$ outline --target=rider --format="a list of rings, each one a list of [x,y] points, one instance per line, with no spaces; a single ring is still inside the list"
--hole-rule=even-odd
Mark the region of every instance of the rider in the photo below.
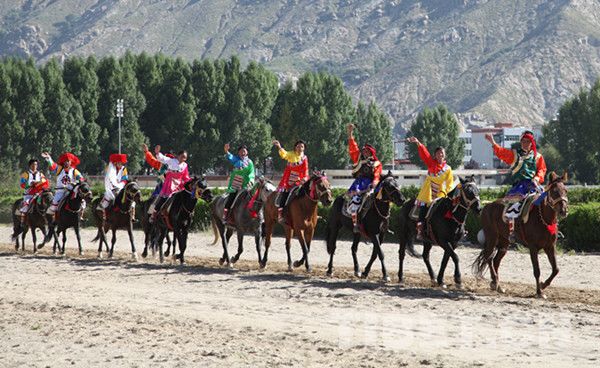
[[[309,177],[309,170],[308,159],[304,154],[306,143],[299,139],[294,145],[294,151],[290,152],[283,149],[279,141],[273,139],[272,144],[278,148],[279,154],[281,158],[287,161],[287,164],[277,189],[279,193],[276,198],[275,203],[278,209],[278,221],[283,223],[283,210],[290,192],[296,187],[307,181]]]
[[[536,149],[536,144],[533,132],[527,130],[522,133],[520,141],[520,147],[516,149],[509,149],[502,147],[496,143],[492,135],[488,133],[484,137],[492,144],[494,153],[500,160],[511,166],[510,173],[511,171],[512,186],[503,199],[512,204],[506,211],[509,227],[509,242],[514,243],[514,219],[520,214],[521,201],[530,194],[540,191],[540,184],[544,183],[544,178],[547,170],[544,158]]]
[[[348,207],[352,219],[353,229],[355,233],[360,231],[358,224],[357,212],[362,202],[363,194],[369,191],[376,186],[379,182],[382,170],[382,166],[376,155],[376,149],[367,143],[360,149],[353,136],[354,124],[347,124],[349,154],[353,164],[352,174],[355,179],[348,191],[348,195],[351,196],[351,201]]]
[[[153,192],[151,196],[152,197],[158,196],[162,188],[167,170],[168,170],[168,166],[162,163],[158,160],[156,158],[150,151],[145,151],[145,160],[149,166],[156,170],[157,174],[157,183]],[[171,153],[166,153],[165,156],[169,158],[173,158],[176,156]]]
[[[255,173],[253,161],[248,156],[248,151],[246,145],[241,145],[237,150],[237,155],[234,155],[228,151],[230,146],[228,143],[224,145],[224,150],[226,158],[233,164],[234,168],[231,173],[226,192],[228,193],[227,199],[225,203],[222,219],[224,223],[227,221],[228,213],[237,195],[240,191],[252,186],[255,178]]]
[[[158,144],[155,148],[156,159],[163,164],[167,166],[167,170],[165,176],[165,180],[163,184],[157,200],[150,207],[148,213],[152,215],[150,221],[154,222],[159,211],[166,200],[174,193],[183,189],[185,183],[190,180],[187,162],[187,151],[183,150],[179,152],[175,158],[170,158],[160,152],[161,147]],[[146,158],[148,155],[148,148],[144,143],[143,146]]]
[[[107,217],[107,209],[115,199],[116,194],[125,186],[128,180],[128,175],[126,167],[124,166],[127,162],[127,154],[111,154],[109,157],[109,163],[106,169],[104,184],[105,184],[105,193],[96,210],[102,211],[104,221]]]
[[[38,171],[38,167],[39,163],[37,159],[31,159],[28,163],[29,169],[22,173],[20,180],[20,186],[24,191],[22,203],[20,208],[17,214],[20,218],[20,223],[23,227],[26,215],[30,207],[32,199],[49,186],[49,184],[44,174],[40,171]]]
[[[450,190],[454,187],[454,179],[451,167],[447,164],[445,150],[443,147],[437,147],[434,152],[434,157],[432,157],[426,147],[415,137],[410,137],[406,141],[417,144],[418,153],[422,161],[427,167],[427,175],[416,200],[416,205],[419,206],[419,219],[417,223],[417,239],[423,239],[423,230],[428,206],[437,198],[445,197]]]
[[[58,162],[54,162],[49,153],[44,151],[41,156],[46,160],[49,166],[50,173],[56,176],[56,192],[54,196],[52,204],[47,210],[47,214],[54,216],[54,220],[56,220],[56,214],[58,207],[68,190],[72,190],[75,184],[85,181],[85,180],[77,168],[76,168],[80,162],[79,158],[73,154],[69,152],[64,153],[59,157]],[[84,212],[86,205],[86,201],[82,201],[81,214]]]

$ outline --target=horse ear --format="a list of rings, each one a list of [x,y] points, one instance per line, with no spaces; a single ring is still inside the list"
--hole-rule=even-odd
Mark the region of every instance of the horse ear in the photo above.
[[[326,172],[324,171],[322,171],[321,174],[322,176],[326,176]]]
[[[459,183],[460,181],[461,185],[465,183],[465,180],[461,177],[459,175],[458,179],[459,177]]]
[[[475,182],[475,176],[473,173],[470,177],[470,181],[473,182]]]
[[[553,170],[550,174],[550,182],[553,182],[557,180],[558,176]]]
[[[562,180],[563,182],[567,182],[568,178],[568,175],[567,171],[565,171],[562,176]]]
[[[387,176],[393,176],[393,174],[391,170],[388,170]]]

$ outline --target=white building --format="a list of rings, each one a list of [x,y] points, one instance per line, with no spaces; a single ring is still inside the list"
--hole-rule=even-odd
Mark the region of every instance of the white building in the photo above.
[[[472,134],[471,130],[467,130],[464,132],[460,133],[459,137],[464,143],[464,156],[462,161],[462,165],[464,166],[469,164],[472,158]]]

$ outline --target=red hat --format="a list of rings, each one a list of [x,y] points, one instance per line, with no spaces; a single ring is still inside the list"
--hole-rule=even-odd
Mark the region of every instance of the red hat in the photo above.
[[[127,163],[127,155],[125,154],[111,154],[109,157],[109,161],[112,163],[120,163],[124,164]]]
[[[363,147],[363,149],[367,149],[371,154],[373,158],[373,159],[378,161],[378,159],[376,155],[376,151],[374,147],[368,144],[365,144]]]
[[[535,156],[537,155],[536,142],[532,131],[526,131],[521,135],[521,139],[527,139],[531,142],[533,151]]]
[[[69,161],[71,162],[71,166],[75,168],[80,162],[79,158],[73,154],[69,152],[66,152],[61,155],[58,160],[58,164],[62,166],[64,166],[65,161]]]
[[[174,154],[170,153],[166,153],[165,156],[169,158],[174,158],[175,156]]]

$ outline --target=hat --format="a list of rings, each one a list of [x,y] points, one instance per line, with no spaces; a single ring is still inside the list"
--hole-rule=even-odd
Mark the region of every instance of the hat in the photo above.
[[[120,163],[124,164],[127,163],[127,155],[125,154],[111,154],[109,157],[109,161],[112,163]]]
[[[75,168],[80,162],[79,158],[73,154],[69,152],[66,152],[61,155],[58,160],[58,165],[64,166],[65,161],[69,161],[71,162],[71,166]]]
[[[367,149],[371,154],[373,158],[374,159],[378,161],[378,158],[376,156],[376,151],[374,147],[368,144],[365,144],[363,147],[363,149]]]

